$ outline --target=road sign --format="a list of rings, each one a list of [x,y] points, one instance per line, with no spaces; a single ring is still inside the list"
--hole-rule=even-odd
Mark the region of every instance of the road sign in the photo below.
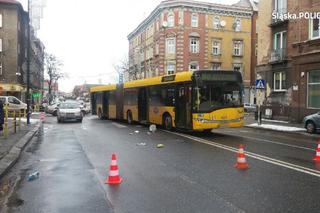
[[[265,89],[265,80],[261,79],[257,80],[256,81],[256,89]]]
[[[33,92],[35,93],[32,93],[32,97],[36,98],[41,97],[41,93],[37,92]]]

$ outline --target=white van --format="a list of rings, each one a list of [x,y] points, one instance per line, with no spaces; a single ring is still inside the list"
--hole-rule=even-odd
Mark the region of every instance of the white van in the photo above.
[[[0,96],[0,100],[4,105],[6,104],[8,105],[8,109],[18,109],[16,110],[21,109],[19,110],[27,109],[27,105],[28,104],[24,103],[17,98],[13,96]]]

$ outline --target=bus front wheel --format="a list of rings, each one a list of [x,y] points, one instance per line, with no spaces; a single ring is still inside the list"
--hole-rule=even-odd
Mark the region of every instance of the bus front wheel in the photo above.
[[[128,124],[132,124],[133,121],[131,112],[129,110],[127,113],[127,120]]]
[[[171,130],[172,128],[172,117],[170,115],[166,114],[163,119],[163,127],[167,130]]]

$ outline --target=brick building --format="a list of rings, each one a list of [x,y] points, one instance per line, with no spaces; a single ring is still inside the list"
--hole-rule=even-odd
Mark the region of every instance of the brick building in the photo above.
[[[12,0],[0,0],[0,91],[1,95],[12,95],[17,97],[23,101],[26,101],[27,63],[27,37],[28,13],[23,10],[22,6],[18,1]],[[43,78],[44,68],[43,64],[44,46],[40,40],[35,35],[31,27],[30,41],[31,39],[30,72],[30,84],[31,92],[41,92],[43,87]]]
[[[307,114],[319,111],[320,107],[320,35],[319,31],[320,27],[319,23],[319,19],[282,19],[280,15],[288,12],[292,14],[298,14],[301,12],[316,12],[320,11],[320,5],[319,1],[311,0],[300,1],[296,0],[260,0],[259,5],[259,18],[257,22],[258,28],[258,49],[257,66],[256,70],[258,78],[266,79],[267,85],[266,97],[263,109],[267,108],[272,109],[273,118],[300,122],[303,117]],[[278,16],[272,16],[272,14],[278,14]]]
[[[257,5],[251,0],[240,0],[237,4],[231,5],[226,5],[186,0],[168,0],[160,3],[142,23],[133,31],[128,35],[129,45],[129,69],[125,76],[126,81],[134,79],[146,78],[161,75],[168,75],[183,71],[190,70],[206,69],[215,70],[234,70],[242,73],[246,90],[246,102],[253,102],[253,96],[249,95],[253,80],[252,75],[255,65],[251,58],[255,58],[253,45],[252,34],[256,34],[254,30],[253,23],[257,15]]]

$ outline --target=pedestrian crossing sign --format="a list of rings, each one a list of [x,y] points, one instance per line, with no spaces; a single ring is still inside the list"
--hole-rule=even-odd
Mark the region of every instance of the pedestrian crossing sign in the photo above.
[[[261,79],[257,80],[256,81],[256,89],[265,89],[265,80]]]

